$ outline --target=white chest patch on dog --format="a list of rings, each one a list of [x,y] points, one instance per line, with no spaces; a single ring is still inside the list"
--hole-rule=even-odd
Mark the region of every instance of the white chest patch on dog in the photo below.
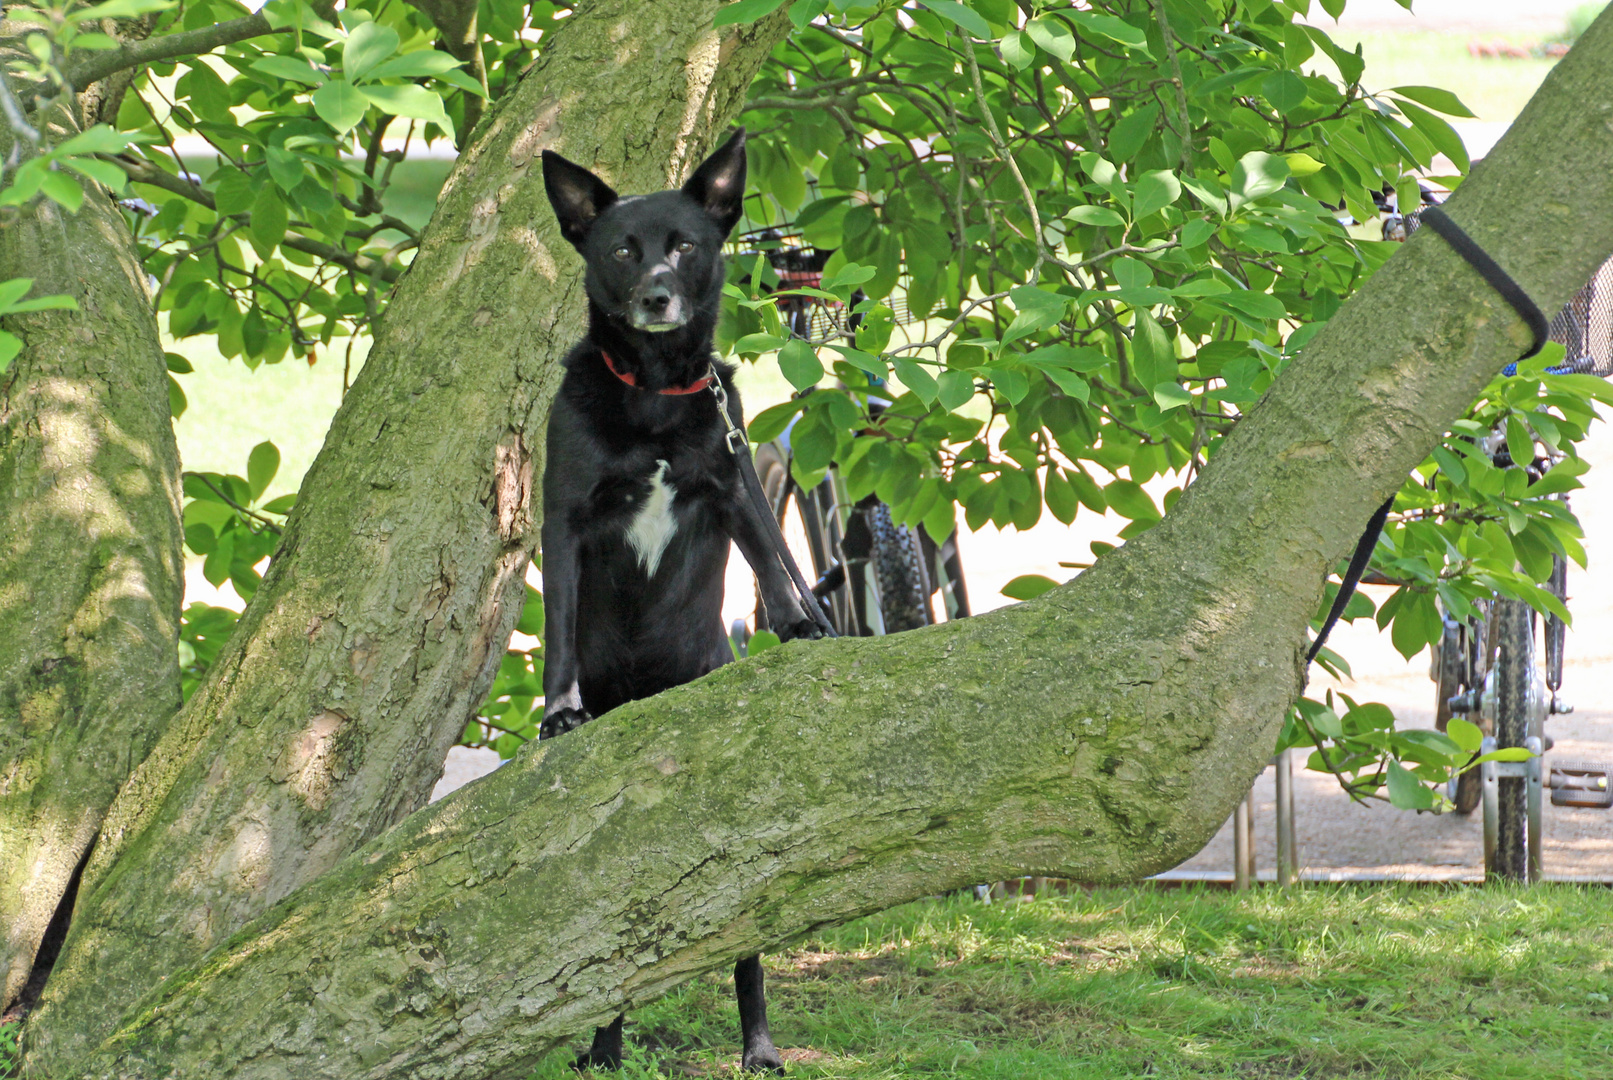
[[[672,509],[677,490],[665,481],[669,463],[658,459],[656,472],[650,477],[650,490],[626,531],[626,540],[635,552],[648,577],[654,577],[665,549],[676,532],[676,520]]]

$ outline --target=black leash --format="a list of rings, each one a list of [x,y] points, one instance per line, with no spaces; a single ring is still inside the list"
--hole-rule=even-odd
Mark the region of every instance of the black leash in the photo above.
[[[727,444],[737,463],[744,485],[760,516],[765,522],[773,553],[788,573],[806,611],[826,637],[838,636],[818,600],[792,556],[755,470],[746,434],[735,425],[729,412],[726,392],[714,366],[709,373],[709,387],[716,398],[719,416],[725,428]]]
[[[1533,333],[1533,345],[1517,359],[1524,360],[1536,355],[1549,339],[1549,321],[1519,284],[1436,205],[1429,205],[1420,210],[1419,219],[1435,231],[1495,289],[1523,319]],[[1393,495],[1373,515],[1355,549],[1325,621],[1307,653],[1307,663],[1314,660],[1351,599],[1367,566],[1393,504]]]

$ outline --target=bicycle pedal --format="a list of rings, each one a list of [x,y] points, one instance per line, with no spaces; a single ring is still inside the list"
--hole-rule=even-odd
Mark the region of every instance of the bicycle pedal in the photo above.
[[[1552,762],[1547,784],[1551,791],[1551,801],[1554,806],[1562,806],[1597,809],[1613,809],[1613,767],[1606,763],[1576,762]]]

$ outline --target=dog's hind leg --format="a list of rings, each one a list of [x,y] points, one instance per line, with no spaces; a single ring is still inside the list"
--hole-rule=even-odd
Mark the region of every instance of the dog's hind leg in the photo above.
[[[766,1071],[782,1074],[784,1070],[783,1062],[771,1039],[768,1025],[763,984],[763,971],[758,954],[738,961],[734,970],[737,1001],[742,1031],[742,1067],[747,1070]]]
[[[623,1051],[623,1030],[624,1016],[619,1015],[611,1025],[597,1028],[590,1050],[576,1059],[574,1065],[579,1071],[592,1068],[616,1070],[621,1068]]]

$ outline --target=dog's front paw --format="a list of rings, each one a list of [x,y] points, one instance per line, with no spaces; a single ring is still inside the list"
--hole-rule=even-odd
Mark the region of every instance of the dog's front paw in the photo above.
[[[545,715],[539,727],[539,741],[558,736],[573,730],[592,720],[592,716],[581,708],[562,707]]]
[[[800,619],[774,629],[782,643],[798,639],[814,640],[823,638],[824,634],[818,624],[809,617],[804,616]]]

